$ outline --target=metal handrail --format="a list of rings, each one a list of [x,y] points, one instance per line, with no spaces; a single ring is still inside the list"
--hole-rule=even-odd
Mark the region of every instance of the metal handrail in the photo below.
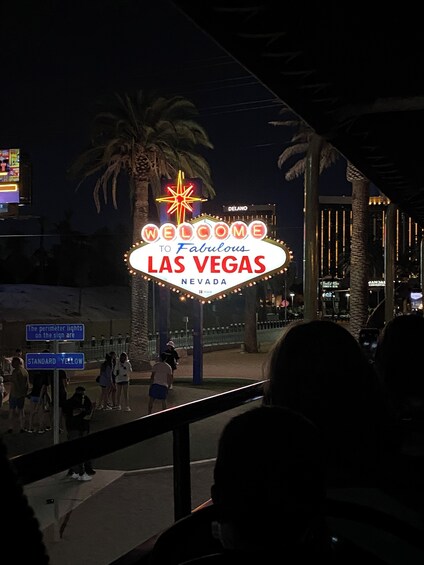
[[[118,336],[111,336],[107,338],[103,336],[93,336],[81,342],[64,342],[59,345],[60,350],[84,353],[85,361],[89,363],[104,360],[106,354],[113,350],[119,355],[123,351],[128,352],[129,348],[130,336],[123,337],[120,333]],[[203,328],[203,348],[218,347],[233,345],[237,347],[244,343],[244,323],[211,328]],[[288,321],[277,320],[277,321],[257,322],[257,334],[258,340],[274,341],[282,329],[287,325]],[[177,349],[193,350],[193,330],[186,332],[182,330],[169,331],[169,338],[174,341]],[[150,360],[158,359],[159,333],[148,335],[148,356]],[[9,350],[0,350],[0,374],[7,375],[11,373],[10,359],[12,355]],[[26,351],[35,353],[43,351],[50,345],[47,341],[27,342]]]
[[[258,399],[262,397],[264,381],[255,383],[159,412],[110,428],[91,433],[84,437],[53,445],[43,449],[13,457],[11,461],[22,484],[26,485],[66,470],[82,461],[98,458],[168,432],[173,432],[174,511],[175,521],[191,513],[190,444],[189,425],[194,423]]]

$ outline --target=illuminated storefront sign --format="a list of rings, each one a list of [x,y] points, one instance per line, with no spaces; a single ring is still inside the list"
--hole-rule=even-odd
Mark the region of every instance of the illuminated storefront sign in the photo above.
[[[369,287],[384,287],[385,285],[385,281],[383,280],[370,280],[368,284]]]
[[[208,215],[202,215],[188,222],[178,224],[166,223],[159,226],[149,224],[143,227],[141,235],[143,241],[132,248],[127,255],[126,260],[132,273],[140,272],[145,276],[173,289],[204,301],[222,297],[231,292],[275,274],[286,270],[291,259],[291,253],[283,243],[267,237],[267,225],[261,221],[253,221],[249,224],[239,221],[230,224]]]
[[[13,203],[19,203],[19,191],[17,183],[10,183],[4,184],[0,183],[0,203],[6,204]]]
[[[0,149],[0,203],[19,203],[20,200],[18,183],[20,179],[20,149]]]
[[[322,281],[322,288],[339,288],[340,284],[340,282],[338,281]]]

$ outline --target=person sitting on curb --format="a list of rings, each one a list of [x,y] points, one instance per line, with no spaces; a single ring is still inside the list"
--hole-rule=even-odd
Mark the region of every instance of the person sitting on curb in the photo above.
[[[64,409],[68,440],[79,438],[87,435],[90,431],[90,422],[94,408],[92,401],[85,395],[85,388],[82,386],[77,386],[73,395],[66,401]],[[91,461],[86,461],[72,467],[68,472],[69,477],[82,481],[89,481],[95,473]]]

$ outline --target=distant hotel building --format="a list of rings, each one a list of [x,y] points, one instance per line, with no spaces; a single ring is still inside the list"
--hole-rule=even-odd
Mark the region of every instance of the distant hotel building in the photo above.
[[[320,207],[319,224],[319,278],[331,277],[336,279],[345,277],[348,263],[346,259],[350,258],[350,244],[352,229],[351,197],[343,196],[319,196]],[[382,279],[384,275],[384,235],[387,206],[390,202],[388,198],[381,196],[371,196],[369,202],[369,221],[370,251],[373,257],[374,279]],[[420,228],[417,223],[398,209],[396,214],[395,253],[395,261],[407,257],[411,258],[419,248],[422,236]]]
[[[348,289],[348,270],[350,263],[350,250],[352,230],[352,209],[350,196],[319,196],[319,247],[318,254],[322,307],[323,313],[348,311],[349,294]],[[386,210],[390,200],[383,196],[372,196],[369,200],[369,235],[370,245],[369,249],[372,259],[372,271],[370,275],[370,306],[374,306],[384,297],[384,254]],[[404,213],[397,209],[395,224],[395,261],[403,264],[413,272],[413,261],[418,259],[422,233],[417,223]],[[277,238],[276,204],[253,205],[241,204],[224,205],[219,216],[229,223],[236,221],[244,221],[248,223],[259,218],[267,224],[269,237]],[[343,289],[341,283],[344,278]]]
[[[318,198],[320,206],[319,217],[319,273],[321,292],[321,307],[324,315],[333,315],[349,311],[349,294],[347,286],[341,287],[341,280],[347,278],[350,259],[350,246],[352,230],[352,220],[351,197],[343,196],[323,196]],[[390,201],[385,196],[372,196],[369,200],[369,251],[371,256],[372,270],[369,283],[370,297],[370,306],[375,307],[384,296],[384,256],[386,209]],[[397,210],[395,224],[395,260],[403,265],[407,272],[413,272],[414,260],[418,260],[422,235],[421,230],[417,223],[401,211]]]
[[[350,196],[319,196],[319,278],[339,280],[345,278],[350,260],[350,247],[352,231],[352,209]],[[372,196],[369,200],[369,221],[370,251],[373,258],[373,279],[380,280],[384,278],[384,254],[386,209],[390,201],[386,196]],[[270,237],[277,238],[276,204],[233,204],[222,206],[221,218],[229,223],[236,221],[244,221],[248,223],[257,219],[264,221],[268,227],[268,233]],[[395,252],[395,260],[410,259],[418,252],[422,236],[421,229],[411,218],[397,209],[396,215]]]
[[[242,221],[249,223],[254,220],[261,220],[268,226],[268,236],[272,238],[276,238],[277,231],[276,204],[256,205],[234,204],[236,205],[222,206],[221,216],[227,223],[231,223],[235,221]]]

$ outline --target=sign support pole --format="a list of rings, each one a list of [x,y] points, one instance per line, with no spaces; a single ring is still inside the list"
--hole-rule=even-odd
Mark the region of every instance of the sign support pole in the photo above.
[[[53,443],[58,445],[59,441],[60,409],[59,404],[59,370],[57,366],[64,369],[71,368],[75,370],[83,370],[85,361],[83,353],[59,353],[59,342],[68,341],[84,341],[85,329],[84,324],[64,324],[58,323],[54,324],[26,324],[26,341],[53,341],[54,353],[47,352],[30,354],[26,354],[26,366],[28,369],[47,370],[51,373],[51,367],[54,366],[53,373],[53,379],[51,383],[52,388],[53,420],[52,424],[53,428]],[[54,512],[53,531],[54,541],[60,541],[60,521],[59,502],[57,498],[54,498]]]
[[[193,342],[193,385],[203,385],[203,303],[194,299],[193,304],[193,325],[194,329]]]
[[[160,360],[160,354],[166,350],[166,344],[170,338],[169,334],[170,316],[170,306],[171,302],[170,289],[162,286],[159,289],[159,301],[160,299],[159,308],[159,351],[157,351],[157,360]],[[166,206],[162,204],[159,211],[161,224],[166,223],[168,219],[168,215],[166,210]]]
[[[53,436],[53,440],[54,444],[59,444],[59,373],[58,369],[54,369],[53,374]],[[59,353],[59,342],[55,340],[54,343],[54,352],[55,354]]]

